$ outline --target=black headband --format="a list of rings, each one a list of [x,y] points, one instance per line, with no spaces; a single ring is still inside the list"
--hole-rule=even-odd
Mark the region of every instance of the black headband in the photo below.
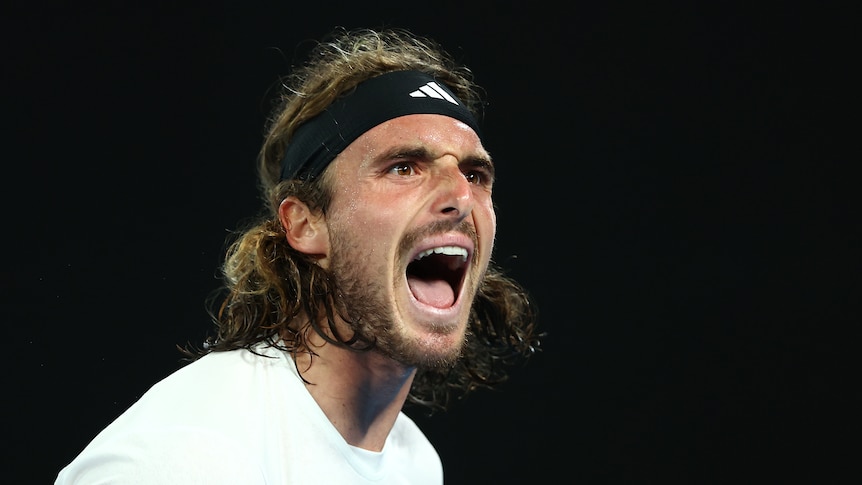
[[[472,114],[444,84],[436,82],[432,76],[418,71],[394,71],[372,78],[361,83],[349,94],[337,99],[323,112],[303,124],[297,129],[287,147],[282,162],[281,180],[296,178],[306,180],[318,176],[335,157],[357,138],[370,129],[390,119],[411,114],[439,114],[448,116],[463,122],[469,126],[482,138],[478,125]]]

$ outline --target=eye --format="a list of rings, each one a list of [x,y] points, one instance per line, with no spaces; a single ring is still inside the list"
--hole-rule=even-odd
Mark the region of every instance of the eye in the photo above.
[[[412,164],[408,163],[401,162],[393,165],[389,167],[388,172],[396,175],[403,176],[407,176],[415,174],[415,169]]]
[[[495,175],[495,171],[494,166],[489,159],[482,158],[468,159],[462,166],[462,172],[468,183],[489,189],[493,186]]]
[[[465,174],[465,178],[472,184],[481,184],[483,180],[484,179],[483,174],[476,172],[468,172],[466,173]]]
[[[465,172],[464,175],[467,180],[470,184],[478,185],[487,186],[491,185],[493,181],[493,177],[488,173],[482,170],[471,170]]]

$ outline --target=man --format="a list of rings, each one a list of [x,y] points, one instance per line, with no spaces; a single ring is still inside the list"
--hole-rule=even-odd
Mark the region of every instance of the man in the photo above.
[[[478,118],[482,99],[468,69],[455,63],[437,44],[402,30],[339,30],[319,45],[285,82],[284,96],[274,111],[259,158],[260,185],[270,213],[233,240],[224,263],[225,297],[213,312],[217,334],[201,349],[186,349],[192,362],[157,384],[97,436],[58,476],[56,483],[284,484],[443,483],[442,463],[432,444],[402,410],[406,404],[425,406],[429,411],[446,410],[452,399],[505,380],[507,364],[533,354],[539,342],[533,304],[527,293],[492,263],[496,224],[492,194],[495,166],[483,143]]]

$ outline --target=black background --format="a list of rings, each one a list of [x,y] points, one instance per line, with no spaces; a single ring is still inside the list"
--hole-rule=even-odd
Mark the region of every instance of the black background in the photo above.
[[[497,166],[498,239],[495,258],[536,295],[548,337],[541,353],[497,392],[478,392],[444,415],[416,419],[439,449],[449,483],[764,483],[844,481],[858,462],[858,373],[849,371],[858,359],[850,328],[859,324],[859,210],[851,203],[857,183],[858,110],[850,106],[857,87],[848,77],[859,60],[854,13],[829,3],[625,2],[405,2],[396,2],[179,2],[31,3],[4,7],[4,201],[3,325],[7,340],[4,402],[6,474],[16,483],[47,483],[88,441],[151,385],[182,365],[174,345],[199,341],[209,328],[203,300],[214,287],[226,234],[257,212],[254,165],[272,85],[311,44],[334,27],[405,27],[438,40],[471,68],[490,96],[485,129]]]

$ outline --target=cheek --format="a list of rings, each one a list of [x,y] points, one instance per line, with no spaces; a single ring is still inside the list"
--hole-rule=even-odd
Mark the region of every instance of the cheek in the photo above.
[[[491,203],[486,204],[482,206],[482,214],[476,221],[477,230],[480,237],[481,243],[479,243],[488,248],[493,247],[496,234],[497,223],[496,214]]]
[[[392,234],[397,225],[400,216],[403,212],[397,203],[383,204],[372,203],[367,199],[363,201],[356,199],[343,199],[341,204],[331,210],[330,225],[331,229],[341,234],[353,234],[355,245],[368,246],[372,240],[377,241],[376,245],[379,247],[383,238]]]
[[[483,219],[487,220],[487,224],[493,234],[496,230],[497,223],[496,214],[493,202],[489,197],[481,206],[483,213]]]
[[[397,197],[377,191],[373,185],[357,179],[349,179],[345,177],[343,186],[334,193],[329,212],[342,223],[353,224],[360,224],[375,223],[387,220],[400,212],[401,202]]]

